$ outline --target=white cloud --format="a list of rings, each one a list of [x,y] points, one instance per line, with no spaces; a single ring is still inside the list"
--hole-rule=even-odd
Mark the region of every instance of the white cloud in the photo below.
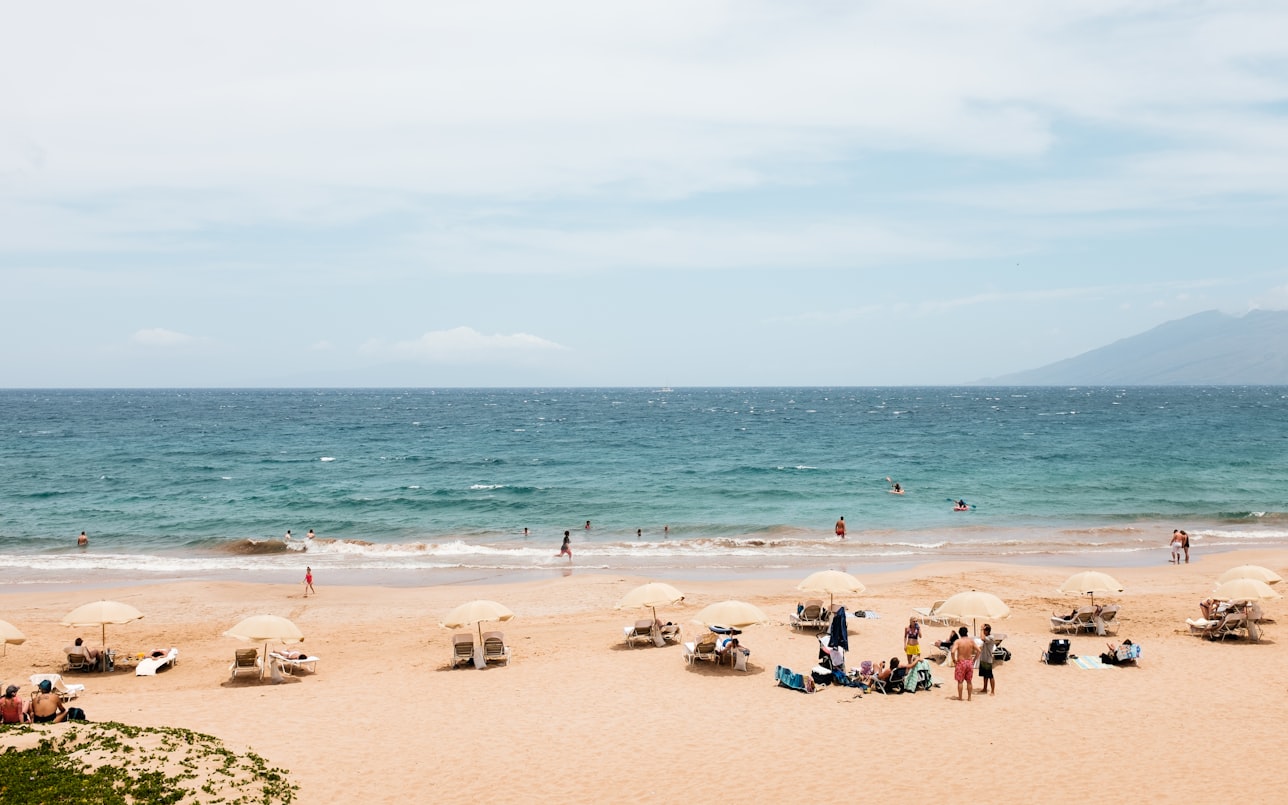
[[[526,333],[502,334],[483,334],[469,327],[460,326],[452,329],[428,332],[413,340],[388,343],[378,340],[368,341],[359,351],[368,356],[446,364],[497,363],[523,363],[541,355],[567,350],[563,345]]]

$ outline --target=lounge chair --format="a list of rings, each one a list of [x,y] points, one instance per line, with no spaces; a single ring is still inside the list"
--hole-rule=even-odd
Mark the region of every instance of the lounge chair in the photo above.
[[[917,621],[925,625],[945,625],[954,626],[958,624],[958,619],[954,617],[938,614],[938,609],[945,603],[942,599],[934,602],[930,607],[914,607],[912,610]]]
[[[146,657],[138,662],[135,669],[136,676],[155,676],[157,672],[170,665],[177,664],[178,649],[173,647],[167,652],[158,656],[155,651],[152,656]]]
[[[235,680],[238,676],[252,675],[262,679],[262,662],[258,655],[258,649],[252,648],[236,649],[235,658],[230,668],[230,681]]]
[[[483,656],[485,663],[500,663],[508,666],[511,654],[511,650],[505,643],[503,635],[500,631],[483,632]]]
[[[452,636],[452,652],[451,667],[455,667],[463,663],[468,663],[473,660],[475,651],[474,636],[472,633],[457,633]]]
[[[1093,625],[1098,635],[1116,634],[1120,622],[1117,617],[1119,610],[1119,605],[1109,605],[1100,609],[1093,618]]]
[[[1051,665],[1062,665],[1067,663],[1070,650],[1070,644],[1068,639],[1058,638],[1050,641],[1048,650],[1043,652],[1041,658],[1042,662]]]
[[[83,684],[68,684],[63,682],[61,674],[54,674],[34,674],[29,677],[32,687],[38,687],[42,681],[50,681],[52,692],[57,693],[64,702],[75,698],[86,689]]]
[[[1245,612],[1241,610],[1231,610],[1218,619],[1186,619],[1192,634],[1196,634],[1210,640],[1223,640],[1227,637],[1242,637],[1241,633],[1246,630],[1250,639],[1259,640],[1259,632],[1255,632],[1255,622],[1249,622]]]
[[[1088,631],[1096,629],[1094,621],[1096,612],[1094,607],[1080,607],[1069,618],[1062,618],[1054,615],[1050,619],[1052,629],[1057,632],[1076,633],[1086,630]]]
[[[89,672],[98,671],[97,665],[94,661],[90,661],[87,656],[81,653],[68,653],[63,671],[67,672],[74,671]]]
[[[820,599],[811,599],[799,604],[796,611],[790,615],[791,627],[800,629],[808,627],[817,629],[821,631],[827,628],[830,622],[831,612],[825,607]]]
[[[719,656],[717,649],[717,637],[715,633],[709,632],[697,641],[684,643],[685,651],[684,657],[687,664],[692,664],[696,661],[702,661],[719,662]]]
[[[625,641],[628,646],[633,647],[636,642],[645,643],[650,643],[654,642],[653,632],[654,620],[649,618],[639,620],[632,626],[623,627],[625,637]]]
[[[291,656],[278,652],[270,652],[270,658],[275,662],[288,674],[293,675],[298,671],[308,671],[316,674],[316,665],[319,660],[319,657],[305,655]]]

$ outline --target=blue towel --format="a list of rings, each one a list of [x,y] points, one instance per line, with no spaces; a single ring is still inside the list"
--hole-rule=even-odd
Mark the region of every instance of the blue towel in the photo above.
[[[808,680],[801,674],[795,673],[783,666],[780,665],[776,667],[775,675],[779,685],[795,690],[808,693],[812,692],[813,687],[812,680]]]

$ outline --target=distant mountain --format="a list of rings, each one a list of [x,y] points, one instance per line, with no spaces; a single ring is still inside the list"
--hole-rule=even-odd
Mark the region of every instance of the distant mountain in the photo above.
[[[1159,325],[1149,331],[1043,367],[980,381],[994,385],[1288,385],[1288,312],[1256,310],[1237,317],[1211,310]]]

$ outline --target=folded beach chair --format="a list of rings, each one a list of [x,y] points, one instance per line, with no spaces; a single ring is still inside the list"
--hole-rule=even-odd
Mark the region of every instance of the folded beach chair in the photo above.
[[[1067,618],[1052,616],[1050,620],[1052,628],[1055,632],[1076,633],[1095,629],[1095,607],[1081,607],[1071,617]]]
[[[48,680],[51,684],[52,692],[57,693],[64,702],[75,698],[86,689],[83,684],[68,684],[63,681],[61,674],[54,674],[34,674],[29,677],[30,682],[33,687],[38,687],[42,681]]]
[[[252,648],[236,649],[234,660],[230,667],[230,681],[244,675],[262,678],[262,662],[258,655],[258,649]]]
[[[271,652],[270,657],[288,674],[293,675],[298,671],[308,671],[316,674],[316,665],[320,658],[313,656],[289,657],[279,652]]]
[[[913,667],[906,672],[903,681],[903,692],[914,693],[919,690],[930,690],[935,686],[929,663],[926,659],[922,658],[915,663]]]
[[[177,664],[178,649],[172,647],[169,651],[159,656],[152,656],[146,657],[138,662],[135,669],[136,676],[155,676],[157,672],[170,665]]]
[[[687,664],[691,664],[697,661],[703,661],[718,662],[719,656],[717,649],[717,637],[715,633],[707,632],[704,636],[693,642],[684,643],[685,651],[684,657]]]
[[[1050,641],[1049,648],[1042,655],[1042,662],[1049,664],[1067,664],[1070,648],[1070,644],[1068,639],[1057,638]]]
[[[653,633],[652,633],[654,622],[652,618],[640,619],[632,626],[623,627],[626,642],[628,646],[633,647],[636,642],[643,643],[653,643]]]
[[[790,615],[790,623],[793,628],[803,629],[808,627],[820,630],[826,629],[829,624],[831,613],[823,604],[822,599],[811,599],[797,605],[797,611]]]
[[[463,663],[469,663],[473,660],[475,647],[474,642],[474,635],[471,633],[458,633],[452,635],[452,654],[451,665],[453,668]]]
[[[505,644],[502,631],[483,632],[483,655],[485,663],[500,663],[508,666],[511,654],[510,648]]]
[[[793,672],[789,669],[781,665],[776,667],[775,675],[779,686],[807,693],[812,693],[815,689],[815,684],[812,678],[801,674]]]

